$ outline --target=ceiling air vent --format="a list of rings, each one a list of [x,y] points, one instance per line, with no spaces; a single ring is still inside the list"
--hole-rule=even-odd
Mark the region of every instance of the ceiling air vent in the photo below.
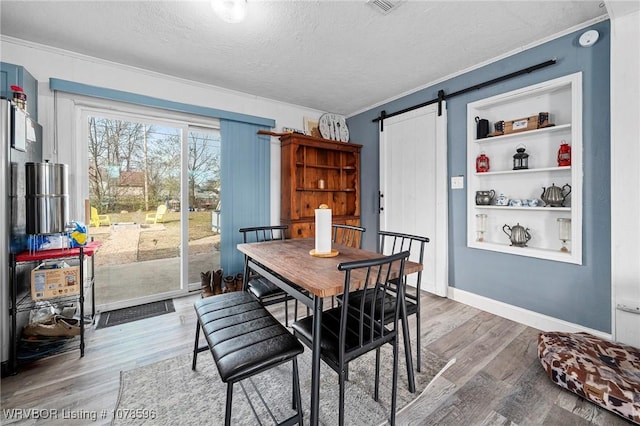
[[[387,14],[398,7],[403,0],[390,1],[392,0],[367,0],[367,4],[372,7],[376,10],[383,14]]]

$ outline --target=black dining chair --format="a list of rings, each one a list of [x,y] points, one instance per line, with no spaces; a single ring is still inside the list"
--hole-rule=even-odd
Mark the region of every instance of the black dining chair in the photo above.
[[[339,224],[332,224],[332,242],[335,243],[350,247],[358,248],[362,248],[362,241],[363,233],[367,230],[363,227],[353,225]]]
[[[398,367],[398,326],[401,310],[401,298],[395,298],[393,310],[388,311],[385,307],[391,294],[387,289],[392,271],[400,276],[404,275],[404,264],[409,255],[409,251],[373,259],[345,262],[338,265],[338,270],[346,272],[342,297],[344,302],[339,306],[323,312],[321,317],[320,350],[320,358],[339,375],[339,424],[344,425],[345,421],[344,402],[348,363],[370,351],[376,350],[376,359],[374,401],[379,399],[380,350],[383,345],[388,343],[393,346],[393,366],[390,423],[395,425]],[[308,347],[312,348],[313,315],[292,323],[293,334]],[[349,291],[355,281],[365,287],[360,290],[364,296],[360,304],[351,303]],[[382,304],[364,304],[370,293],[373,300],[381,300]],[[402,294],[404,280],[399,280],[398,291]]]
[[[277,286],[265,278],[250,271],[244,271],[250,273],[247,282],[247,287],[242,289],[252,294],[265,306],[272,305],[279,303],[284,303],[285,313],[285,325],[288,326],[288,301],[294,299]],[[265,226],[241,228],[239,231],[243,236],[243,243],[260,242],[275,240],[284,240],[286,231],[289,227],[286,225],[277,225],[273,226]],[[296,304],[296,312],[297,310],[297,302]]]
[[[405,251],[410,251],[409,261],[415,262],[423,265],[424,259],[425,245],[430,241],[429,238],[421,236],[387,231],[378,231],[380,241],[379,249],[381,253],[386,255]],[[421,319],[420,300],[422,271],[418,271],[415,276],[415,287],[406,284],[409,276],[404,275],[405,301],[405,311],[403,320],[405,323],[406,334],[409,335],[408,326],[406,318],[412,315],[416,316],[417,371],[421,371]],[[394,290],[393,286],[397,286],[399,278],[395,278],[390,281],[390,289]],[[405,344],[409,345],[409,339],[405,339]],[[398,292],[392,291],[392,297]]]
[[[367,230],[363,227],[343,224],[332,224],[332,242],[342,245],[355,248],[361,248],[362,246],[363,233]],[[335,296],[332,296],[331,301],[331,307],[335,307]],[[307,315],[309,315],[309,311],[307,308]]]
[[[416,315],[416,337],[417,353],[416,357],[417,371],[421,371],[421,334],[420,321],[421,317],[420,304],[422,270],[416,273],[415,288],[407,285],[407,275],[403,279],[397,278],[391,279],[387,288],[389,292],[387,299],[387,308],[388,313],[392,312],[396,298],[399,293],[398,286],[400,280],[406,289],[400,319],[403,325],[403,335],[408,381],[409,392],[415,392],[415,377],[414,379],[411,345],[408,323],[408,316]],[[380,243],[380,253],[387,255],[400,252],[407,251],[411,253],[408,260],[423,265],[425,245],[429,242],[429,238],[415,235],[385,231],[379,231]],[[367,307],[372,303],[374,295],[355,291],[350,297],[351,303],[358,305],[364,302]],[[392,320],[387,314],[387,321]],[[379,297],[376,302],[380,303]]]

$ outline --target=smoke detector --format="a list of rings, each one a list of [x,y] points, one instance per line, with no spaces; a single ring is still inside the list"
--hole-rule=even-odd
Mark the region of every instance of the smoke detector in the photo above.
[[[388,0],[367,0],[367,4],[376,10],[385,15],[390,13],[391,11],[396,9],[404,0],[394,0],[396,1]]]

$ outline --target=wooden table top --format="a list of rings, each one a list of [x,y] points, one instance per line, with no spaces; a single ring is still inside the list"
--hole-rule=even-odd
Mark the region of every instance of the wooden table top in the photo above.
[[[327,297],[342,294],[346,272],[337,270],[338,264],[351,261],[378,258],[383,255],[365,250],[333,244],[333,248],[338,250],[339,254],[335,257],[325,258],[312,256],[308,253],[315,247],[315,239],[291,239],[254,243],[246,243],[238,244],[237,248],[243,253],[289,281],[320,297]],[[406,261],[405,266],[405,274],[410,274],[422,270],[422,264]],[[362,283],[352,277],[352,291],[357,289]]]

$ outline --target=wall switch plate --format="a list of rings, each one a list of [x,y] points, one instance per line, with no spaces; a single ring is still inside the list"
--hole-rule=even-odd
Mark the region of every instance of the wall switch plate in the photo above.
[[[463,189],[464,187],[464,177],[462,176],[453,176],[455,177],[451,177],[451,188],[454,189]]]

